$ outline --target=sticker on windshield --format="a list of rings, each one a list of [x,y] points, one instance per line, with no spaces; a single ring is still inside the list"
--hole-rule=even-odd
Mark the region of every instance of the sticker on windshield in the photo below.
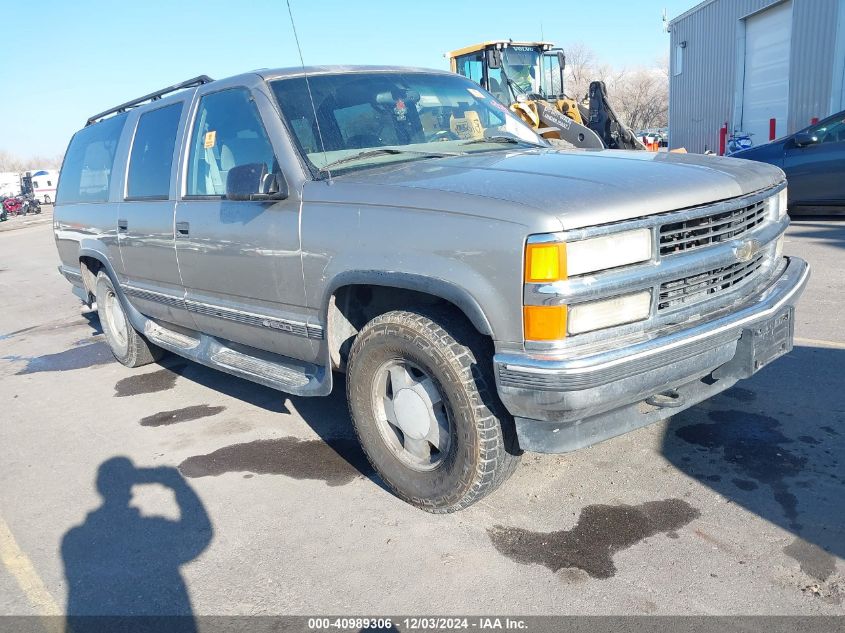
[[[485,95],[478,90],[473,88],[467,88],[468,92],[473,96],[478,99],[484,99]]]
[[[216,130],[213,130],[206,133],[204,139],[204,148],[207,149],[213,148],[216,143]]]

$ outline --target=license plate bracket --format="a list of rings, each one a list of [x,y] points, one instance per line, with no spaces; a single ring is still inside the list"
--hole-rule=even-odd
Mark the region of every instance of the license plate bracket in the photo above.
[[[748,378],[774,360],[792,350],[794,338],[794,310],[793,306],[788,306],[769,319],[756,323],[750,327],[744,329],[738,342],[735,356],[731,361],[714,372],[714,377],[719,378],[725,377]]]

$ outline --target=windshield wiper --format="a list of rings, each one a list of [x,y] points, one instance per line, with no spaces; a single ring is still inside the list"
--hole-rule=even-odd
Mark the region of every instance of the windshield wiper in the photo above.
[[[499,135],[492,136],[486,136],[482,138],[468,140],[460,145],[466,145],[486,143],[513,144],[519,144],[523,143],[540,147],[540,145],[511,136]]]
[[[406,150],[395,148],[381,148],[377,149],[367,150],[358,153],[332,162],[320,168],[320,171],[325,171],[335,166],[363,159],[385,155],[395,155],[402,154],[433,158],[437,158],[451,156],[458,156],[462,154],[455,152],[426,152],[422,151]]]

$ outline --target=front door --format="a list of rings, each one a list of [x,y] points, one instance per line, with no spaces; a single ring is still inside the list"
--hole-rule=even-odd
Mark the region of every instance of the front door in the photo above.
[[[187,144],[188,154],[184,175],[184,193],[176,208],[176,251],[188,308],[199,330],[216,337],[304,360],[313,360],[315,353],[306,320],[299,237],[299,206],[298,191],[282,201],[234,201],[225,199],[228,170],[241,165],[262,163],[269,174],[281,171],[255,100],[247,88],[238,87],[205,94],[200,98]],[[271,109],[265,116],[277,116]]]
[[[783,167],[787,175],[790,198],[796,206],[845,206],[845,180],[842,176],[845,171],[845,114],[835,118],[827,119],[809,130],[818,138],[819,142],[801,147],[793,145],[787,149]]]

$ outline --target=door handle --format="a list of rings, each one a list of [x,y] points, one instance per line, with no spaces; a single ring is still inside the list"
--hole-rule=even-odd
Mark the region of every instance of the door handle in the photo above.
[[[176,226],[176,230],[178,235],[188,236],[189,232],[189,222],[177,222],[175,226]]]
[[[117,224],[118,231],[127,231],[128,229],[128,221],[125,219],[118,219]]]

